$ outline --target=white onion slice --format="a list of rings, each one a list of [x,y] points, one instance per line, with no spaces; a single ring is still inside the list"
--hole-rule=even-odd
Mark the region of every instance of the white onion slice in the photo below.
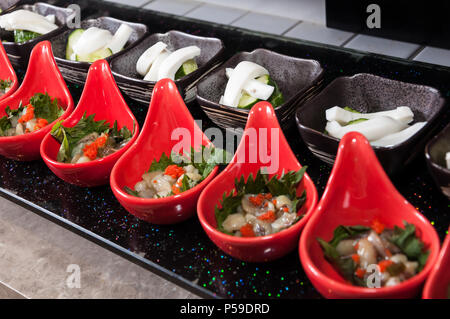
[[[271,95],[272,95],[275,88],[274,87],[253,79],[254,80],[250,80],[245,84],[244,85],[243,90],[249,95],[256,99],[265,100],[269,99]],[[229,79],[230,78],[233,72],[233,68],[226,68],[226,75]]]
[[[336,121],[342,125],[346,124],[351,121],[362,118],[371,119],[382,116],[387,116],[392,118],[405,124],[407,124],[413,121],[414,115],[412,111],[409,107],[403,106],[398,107],[394,110],[384,111],[372,113],[357,113],[348,111],[340,107],[336,106],[326,110],[326,117],[327,121]]]
[[[139,58],[136,65],[136,69],[137,73],[144,77],[145,77],[149,70],[152,64],[159,55],[167,46],[167,44],[163,43],[164,42],[159,41],[145,51]]]
[[[398,132],[406,128],[407,125],[390,117],[385,116],[381,116],[358,123],[353,124],[346,126],[342,126],[336,121],[328,122],[325,128],[329,135],[341,139],[346,133],[355,131],[362,134],[370,141],[374,141],[380,139],[385,136],[394,133]]]
[[[50,32],[58,28],[56,24],[49,22],[45,17],[33,12],[26,10],[20,9],[7,14],[0,16],[0,27],[8,31],[19,30],[24,30],[34,32],[40,34],[45,34]]]
[[[161,65],[164,60],[169,57],[172,52],[168,51],[169,50],[165,50],[159,54],[152,64],[149,71],[145,77],[144,78],[145,81],[155,81],[155,83],[158,79],[158,72]]]
[[[120,26],[115,33],[112,39],[107,46],[107,47],[111,49],[112,53],[114,54],[120,51],[121,51],[128,41],[130,37],[133,32],[132,28],[126,24],[121,24]]]
[[[168,78],[174,80],[176,73],[183,63],[200,55],[202,50],[196,46],[189,46],[177,50],[170,54],[170,56],[164,60],[159,69],[158,74],[158,81],[164,78]]]
[[[248,61],[242,61],[236,66],[231,75],[227,84],[223,97],[223,104],[232,107],[237,107],[242,94],[243,89],[247,82],[263,75],[269,74],[268,70],[261,66],[255,63]]]
[[[112,39],[112,34],[107,30],[102,29],[95,27],[91,27],[86,30],[83,33],[75,44],[74,43],[73,49],[76,54],[82,55],[86,55],[101,49],[105,47]]]
[[[371,141],[371,145],[376,146],[382,146],[384,147],[393,146],[400,143],[404,142],[415,134],[427,124],[427,122],[418,122],[399,132],[387,135],[379,139],[372,142]]]

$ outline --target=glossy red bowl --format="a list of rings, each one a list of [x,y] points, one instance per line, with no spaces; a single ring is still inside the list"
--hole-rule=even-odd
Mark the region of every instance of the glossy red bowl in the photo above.
[[[259,102],[250,110],[248,119],[241,142],[238,147],[236,153],[228,166],[205,188],[200,197],[197,207],[200,223],[209,237],[221,250],[238,259],[251,262],[264,262],[280,258],[296,248],[301,231],[309,219],[318,199],[317,191],[310,177],[306,174],[296,190],[299,195],[306,189],[307,195],[307,200],[298,213],[306,215],[292,226],[278,233],[265,236],[249,238],[237,237],[225,234],[218,230],[215,215],[215,207],[221,200],[224,193],[234,189],[235,179],[244,176],[246,180],[251,172],[254,176],[261,168],[273,165],[273,174],[280,176],[283,171],[298,171],[301,167],[285,138],[278,122],[275,112],[270,103],[266,102]],[[268,160],[259,156],[252,158],[248,150],[257,150],[260,155],[262,151],[278,160],[278,164],[272,160]],[[251,136],[256,138],[251,142]]]
[[[76,109],[63,123],[64,126],[71,127],[75,126],[80,120],[85,112],[87,116],[95,114],[95,121],[106,120],[112,126],[117,119],[119,129],[125,126],[132,132],[135,126],[135,131],[133,137],[125,147],[110,155],[90,162],[73,164],[69,163],[61,163],[56,160],[58,152],[60,148],[60,143],[49,134],[43,140],[40,151],[43,159],[47,166],[60,178],[69,183],[84,187],[91,187],[106,184],[108,183],[110,174],[113,167],[117,161],[136,140],[139,132],[138,124],[132,112],[128,107],[117,86],[111,73],[108,63],[104,60],[99,60],[92,64],[89,70],[85,86]]]
[[[384,171],[367,139],[359,133],[352,132],[345,135],[340,141],[336,160],[322,198],[317,206],[316,210],[301,236],[299,250],[301,262],[307,275],[316,289],[326,298],[405,298],[417,296],[423,283],[437,259],[439,248],[439,239],[435,230],[428,220],[403,198],[393,185]],[[392,228],[396,225],[403,228],[403,221],[416,225],[418,235],[430,251],[430,255],[424,268],[419,274],[395,286],[378,288],[365,288],[353,286],[345,281],[324,257],[323,252],[317,240],[318,236],[328,241],[332,238],[334,229],[340,225],[362,225],[369,226],[376,218],[388,228]]]
[[[132,196],[124,191],[125,186],[133,189],[135,184],[142,179],[142,175],[148,170],[153,159],[159,159],[164,152],[169,157],[172,150],[180,141],[185,141],[188,147],[192,146],[196,149],[202,145],[212,145],[195,122],[178,91],[174,82],[168,79],[163,79],[155,84],[150,105],[142,131],[136,142],[115,165],[112,172],[110,181],[112,190],[117,199],[126,210],[140,219],[156,224],[171,224],[183,221],[193,216],[199,195],[205,187],[214,177],[217,173],[218,167],[213,170],[207,178],[193,188],[178,195],[158,199],[140,198]],[[175,130],[186,135],[184,139],[180,138]]]
[[[448,233],[444,242],[437,261],[433,267],[427,280],[424,287],[423,294],[423,299],[448,299],[450,290],[450,228]]]
[[[18,80],[15,72],[10,62],[2,43],[0,42],[0,80],[10,80],[13,82],[12,85],[8,91],[4,95],[0,96],[0,101],[4,100],[5,99],[16,91],[18,86]]]
[[[6,107],[17,108],[21,100],[25,106],[34,94],[39,93],[47,93],[53,98],[57,98],[59,103],[65,110],[62,116],[45,127],[37,131],[18,136],[4,137],[0,137],[0,154],[11,159],[23,161],[29,161],[39,159],[40,155],[39,151],[41,142],[47,133],[51,130],[52,126],[56,121],[67,118],[72,112],[74,105],[72,97],[58,68],[54,59],[50,43],[46,40],[36,45],[32,51],[29,62],[28,68],[22,84],[15,93],[0,101],[0,117],[6,115],[5,110]]]

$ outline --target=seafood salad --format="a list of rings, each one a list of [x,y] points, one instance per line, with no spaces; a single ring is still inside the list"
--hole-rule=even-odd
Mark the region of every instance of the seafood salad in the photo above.
[[[32,40],[55,30],[59,27],[55,22],[56,18],[55,15],[50,15],[44,16],[32,11],[20,9],[0,16],[0,28],[14,32],[14,42],[21,43]]]
[[[7,79],[9,80],[0,80],[0,97],[7,93],[11,87],[13,82],[12,81],[12,80]]]
[[[340,108],[336,106],[326,110],[326,115],[327,123],[325,129],[325,133],[333,137],[340,139],[348,132],[355,131],[364,135],[370,142],[371,146],[388,147],[404,142],[409,139],[427,124],[427,122],[418,122],[411,124],[414,120],[414,114],[410,107],[404,106],[397,107],[396,109],[372,113],[361,113],[349,107]]]
[[[378,275],[380,287],[394,286],[414,276],[422,270],[426,263],[429,253],[425,248],[424,244],[416,235],[416,226],[404,222],[404,228],[396,226],[392,229],[388,229],[379,220],[373,220],[371,227],[361,226],[339,226],[334,231],[334,237],[328,242],[320,238],[317,239],[323,250],[325,257],[340,273],[349,282],[357,286],[368,287],[368,277],[376,271]]]
[[[72,127],[67,127],[62,124],[63,120],[55,124],[51,131],[51,135],[61,144],[57,157],[58,162],[77,164],[82,163],[90,162],[110,155],[124,147],[131,139],[134,133],[134,127],[132,133],[125,125],[119,130],[117,120],[111,128],[109,123],[104,120],[94,121],[95,113],[87,117],[85,113],[77,124]]]
[[[71,32],[68,38],[66,49],[66,60],[85,62],[94,62],[100,59],[106,58],[122,50],[125,46],[133,33],[133,29],[126,24],[121,24],[114,35],[108,30],[95,27],[91,27],[87,29],[77,29]]]
[[[224,151],[218,148],[202,146],[201,150],[197,151],[192,148],[189,155],[172,154],[169,158],[164,152],[158,162],[154,159],[151,164],[149,170],[142,175],[142,180],[136,183],[133,189],[125,186],[125,191],[132,196],[144,198],[162,198],[177,195],[194,187],[206,178],[213,170],[217,165],[223,163]],[[198,161],[191,159],[201,159]]]
[[[164,78],[169,78],[173,80],[178,80],[198,69],[198,66],[195,58],[201,54],[201,49],[196,46],[189,46],[173,51],[168,49],[168,45],[161,41],[159,41],[146,50],[139,58],[136,65],[136,70],[138,74],[142,76],[145,81],[158,81]]]
[[[5,110],[6,115],[0,118],[0,136],[15,136],[33,132],[41,129],[56,120],[64,113],[64,109],[59,105],[57,99],[53,99],[47,94],[37,93],[30,99],[28,104],[24,106],[21,102],[17,108],[12,109],[8,106]]]
[[[235,107],[245,109],[249,109],[259,101],[267,101],[271,103],[274,109],[284,103],[284,97],[277,84],[269,74],[269,71],[265,68],[253,62],[247,61],[242,61],[234,68],[226,68],[225,73],[228,80],[224,94],[220,99],[219,103],[231,107]]]
[[[235,189],[228,194],[225,193],[221,203],[215,207],[215,213],[218,229],[227,234],[239,237],[252,237],[270,235],[281,231],[290,227],[296,223],[302,216],[297,213],[304,203],[306,199],[306,190],[299,197],[297,194],[297,187],[303,178],[306,167],[304,167],[298,171],[290,171],[280,176],[274,176],[270,178],[268,174],[258,171],[254,178],[250,175],[246,182],[242,176],[240,180],[236,179],[235,184]]]

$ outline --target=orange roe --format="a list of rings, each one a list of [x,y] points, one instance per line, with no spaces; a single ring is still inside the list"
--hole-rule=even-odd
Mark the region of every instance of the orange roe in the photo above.
[[[391,257],[392,255],[391,251],[390,250],[386,248],[385,251],[386,256]]]
[[[28,105],[27,105],[25,114],[20,117],[18,121],[20,123],[24,123],[29,121],[34,118],[34,107],[30,104]]]
[[[354,245],[354,249],[357,250],[358,250],[359,244],[359,242],[358,242]]]
[[[252,225],[248,224],[246,224],[240,228],[240,231],[242,235],[242,237],[255,237],[255,233],[254,233]]]
[[[355,274],[357,277],[362,278],[363,278],[366,272],[367,271],[361,268],[357,268]]]
[[[283,208],[284,213],[285,212],[289,212],[289,208],[287,206]]]
[[[186,172],[185,171],[182,167],[181,167],[177,165],[173,164],[175,165],[169,165],[165,170],[164,174],[170,176],[175,179],[177,179]]]
[[[274,199],[272,202],[276,207],[277,202],[278,201]]]
[[[42,118],[38,118],[37,121],[36,125],[34,127],[34,131],[41,129],[47,125],[48,125],[48,121],[47,120]]]
[[[377,234],[381,234],[385,228],[385,225],[381,223],[378,219],[374,219],[376,220],[373,220],[371,227]]]
[[[355,263],[359,263],[360,259],[360,256],[357,254],[353,254],[351,257],[352,259]]]
[[[259,220],[266,221],[271,223],[271,222],[275,221],[276,217],[274,211],[270,210],[265,213],[259,216],[258,217]]]
[[[249,201],[256,207],[261,206],[264,200],[264,195],[262,194],[257,194],[259,195],[249,197]]]
[[[378,263],[378,265],[380,272],[385,272],[385,271],[389,266],[393,264],[394,263],[390,260],[383,260]]]
[[[180,188],[176,185],[172,185],[172,192],[176,195],[180,194],[181,193]]]
[[[265,199],[269,200],[272,199],[272,194],[270,193],[266,193],[268,194],[265,194],[264,198],[265,196]]]
[[[98,149],[106,144],[107,138],[107,136],[102,136],[98,138],[93,142],[94,143],[88,144],[83,148],[83,154],[91,160],[95,160],[97,157],[98,153]]]

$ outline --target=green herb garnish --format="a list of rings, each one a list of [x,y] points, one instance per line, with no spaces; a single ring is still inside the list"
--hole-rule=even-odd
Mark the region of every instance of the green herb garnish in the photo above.
[[[13,81],[9,79],[5,80],[1,80],[0,78],[0,91],[4,91],[12,85]]]
[[[29,41],[41,36],[43,34],[36,33],[31,31],[21,30],[14,30],[14,41],[17,43],[21,43]]]

